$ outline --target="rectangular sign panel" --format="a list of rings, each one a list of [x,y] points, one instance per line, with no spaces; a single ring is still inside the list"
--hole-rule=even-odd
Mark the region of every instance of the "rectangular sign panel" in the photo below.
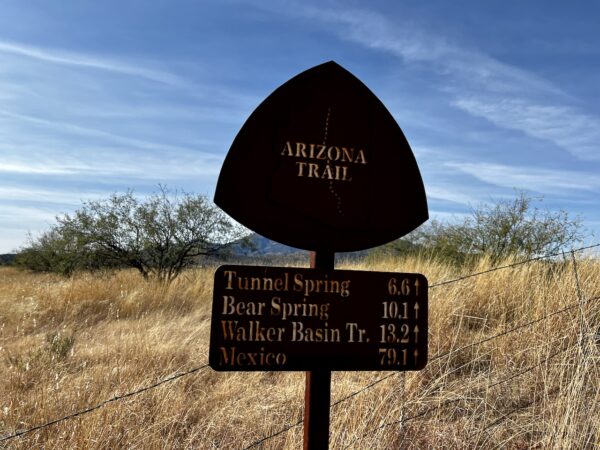
[[[217,371],[303,371],[320,369],[333,370],[419,370],[427,364],[427,339],[428,287],[427,280],[422,274],[406,273],[308,269],[300,268],[227,265],[217,269],[215,275],[209,357],[210,366]]]

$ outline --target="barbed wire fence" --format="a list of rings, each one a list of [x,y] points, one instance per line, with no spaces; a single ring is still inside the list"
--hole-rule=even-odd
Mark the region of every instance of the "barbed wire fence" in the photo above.
[[[579,308],[581,317],[583,317],[583,305],[600,300],[600,295],[584,300],[580,284],[575,254],[587,250],[600,247],[600,243],[570,250],[569,252],[554,252],[544,255],[530,258],[505,265],[499,266],[451,279],[431,284],[428,288],[432,289],[498,271],[516,267],[538,261],[558,257],[563,257],[563,262],[567,262],[565,257],[566,253],[571,254],[573,263],[573,269],[575,274],[578,299],[563,308],[547,314],[540,318],[521,324],[497,334],[436,355],[428,360],[428,364],[462,351],[494,340],[527,328],[561,314]],[[404,372],[393,372],[375,380],[364,387],[333,402],[330,407],[333,408],[373,388],[377,385],[389,379],[404,374]],[[285,433],[302,424],[302,419],[267,436],[262,437],[244,448],[244,450],[255,448],[272,439]],[[525,374],[567,350],[567,348],[552,355],[530,369],[509,377],[497,384],[503,384]],[[391,423],[398,424],[410,421],[424,416],[444,406],[444,403],[417,414]],[[520,409],[517,409],[506,414],[507,417]],[[581,348],[582,344],[580,340],[576,348]],[[449,401],[453,403],[460,399]],[[582,329],[580,335],[584,334]],[[383,427],[391,426],[391,424]]]
[[[26,434],[46,428],[61,422],[75,418],[95,411],[111,403],[127,399],[158,387],[162,385],[176,380],[188,375],[201,371],[209,366],[208,363],[185,371],[177,373],[150,385],[148,385],[133,391],[118,395],[103,401],[95,405],[47,422],[24,430],[18,430],[14,433],[0,438],[0,442],[1,442],[20,437]]]
[[[561,309],[549,313],[542,317],[514,327],[494,335],[436,355],[429,359],[428,364],[462,351],[488,342],[529,327],[576,308],[580,310],[580,336],[577,343],[573,343],[553,353],[543,360],[517,372],[484,388],[489,389],[509,382],[541,366],[557,356],[573,348],[584,349],[585,337],[589,336],[590,328],[585,319],[583,307],[588,304],[600,300],[600,295],[595,296],[585,299],[580,282],[577,261],[574,254],[600,247],[600,243],[573,249],[567,252],[555,252],[518,261],[510,264],[494,267],[486,270],[431,284],[428,288],[432,289],[498,271],[516,267],[538,261],[561,256],[566,264],[566,253],[571,255],[577,290],[577,301],[571,303]],[[165,384],[199,372],[209,367],[208,363],[188,370],[171,375],[154,383],[123,394],[118,394],[95,405],[23,430],[17,430],[13,433],[0,437],[0,442],[6,442],[49,427],[62,422],[94,412],[109,404],[127,399],[149,391]],[[437,405],[420,412],[391,422],[385,423],[355,438],[344,448],[348,448],[356,442],[382,429],[396,425],[401,425],[425,416],[436,410],[461,400],[463,396],[443,401]],[[394,372],[380,378],[357,390],[331,403],[330,408],[334,408],[371,389],[386,380],[404,374],[404,372]],[[261,438],[244,447],[244,450],[254,448],[299,426],[304,422],[301,418],[296,422],[288,425],[277,431]],[[506,413],[486,426],[484,430],[494,427],[521,409],[520,407]],[[466,385],[465,390],[470,387]]]
[[[460,347],[456,349],[439,354],[429,359],[428,364],[432,363],[443,358],[445,358],[472,347],[481,345],[499,338],[529,327],[555,316],[580,307],[580,302],[577,301],[559,310],[555,311],[540,318],[517,326],[505,331],[494,335]],[[330,407],[333,408],[369,390],[379,384],[393,377],[399,376],[405,372],[393,372],[374,381],[359,390],[345,396],[332,403]],[[276,437],[302,424],[304,420],[300,420],[295,423],[287,426],[270,435],[263,437],[244,448],[244,450],[248,450],[256,447],[271,439]],[[558,355],[577,345],[572,343],[569,347],[555,353],[538,364],[531,367],[509,377],[497,383],[502,384],[527,373]],[[406,418],[381,427],[382,428],[392,425],[410,421],[428,414],[433,411],[447,405],[444,403],[439,405],[414,416],[410,416]],[[600,296],[596,296],[589,299],[586,303],[594,301],[600,300]],[[448,401],[452,403],[461,399],[457,399]],[[494,387],[495,384],[488,387]]]
[[[458,396],[453,398],[442,401],[437,405],[433,406],[413,415],[401,418],[397,420],[383,424],[355,438],[343,448],[348,448],[355,443],[385,428],[397,425],[403,425],[409,422],[427,415],[444,407],[464,400],[464,396]],[[505,378],[488,385],[475,392],[475,396],[493,388],[509,382],[547,363],[552,359],[561,354],[573,348],[576,344],[572,343],[553,353],[549,356],[541,361],[517,372]],[[522,409],[521,405],[519,408],[515,408],[490,424],[487,425],[485,429],[490,428],[498,424],[501,420],[505,420],[512,414]],[[466,390],[471,386],[465,386],[462,390]]]

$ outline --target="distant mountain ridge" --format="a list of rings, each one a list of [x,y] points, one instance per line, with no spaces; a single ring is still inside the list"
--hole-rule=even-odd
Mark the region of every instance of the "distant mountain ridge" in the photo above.
[[[229,248],[234,256],[245,257],[275,257],[294,258],[308,256],[309,251],[288,246],[269,239],[256,233],[254,233],[246,238],[250,245],[245,245],[240,242],[234,244]],[[337,257],[354,258],[364,257],[367,253],[366,249],[361,251],[341,253],[336,253]]]
[[[306,253],[306,251],[285,245],[269,239],[256,233],[254,233],[245,239],[248,241],[249,245],[245,245],[242,243],[237,243],[232,246],[231,249],[235,255],[242,256],[258,256],[281,255],[288,255]]]
[[[288,257],[303,257],[303,255],[308,255],[308,251],[288,246],[269,239],[256,233],[254,233],[246,238],[249,245],[246,245],[241,242],[233,243],[229,248],[231,256],[238,257],[258,257],[256,258],[277,256]],[[0,265],[9,265],[13,264],[16,258],[16,254],[0,254]],[[359,255],[364,252],[356,252],[347,255]]]
[[[15,262],[16,254],[0,254],[0,265],[9,265]]]

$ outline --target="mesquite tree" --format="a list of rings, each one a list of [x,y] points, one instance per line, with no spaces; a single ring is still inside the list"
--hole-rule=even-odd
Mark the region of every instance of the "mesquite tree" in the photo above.
[[[35,269],[30,262],[42,253],[50,255],[45,266],[38,269],[68,273],[79,268],[89,269],[99,267],[134,267],[146,278],[154,276],[165,282],[171,282],[187,267],[195,263],[199,258],[217,254],[231,243],[244,237],[244,229],[234,224],[223,212],[204,196],[185,193],[171,192],[161,185],[159,191],[145,200],[139,200],[130,190],[124,194],[113,194],[107,199],[85,202],[81,208],[73,213],[57,217],[57,222],[50,231],[43,234],[36,240],[31,240],[29,246],[22,250],[20,257],[22,264]]]
[[[555,211],[539,208],[534,205],[534,199],[520,191],[514,198],[501,200],[474,208],[469,215],[462,220],[449,223],[434,221],[421,227],[405,237],[387,246],[386,250],[396,250],[402,253],[423,253],[449,260],[460,264],[485,255],[495,262],[510,256],[530,257],[536,255],[551,254],[580,242],[584,236],[579,218],[573,218],[564,210]]]

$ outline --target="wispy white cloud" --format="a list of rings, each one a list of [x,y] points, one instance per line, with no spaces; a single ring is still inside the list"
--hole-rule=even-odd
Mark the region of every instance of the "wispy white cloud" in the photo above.
[[[444,165],[474,177],[483,182],[490,183],[501,187],[523,189],[544,193],[563,194],[567,191],[571,193],[578,191],[589,193],[600,190],[600,175],[592,173],[585,173],[568,170],[557,170],[534,167],[524,167],[487,163],[461,163],[451,162]]]
[[[428,198],[454,203],[461,205],[469,205],[477,203],[479,200],[476,196],[466,193],[464,187],[459,184],[441,183],[433,181],[426,184],[426,193]]]
[[[27,122],[50,129],[54,132],[62,133],[66,133],[104,139],[134,148],[149,150],[171,151],[175,152],[188,151],[188,149],[166,143],[161,143],[123,136],[105,131],[64,122],[46,119],[30,115],[14,113],[9,111],[0,109],[0,115]]]
[[[8,173],[21,174],[50,175],[65,175],[78,173],[75,169],[63,167],[53,167],[35,162],[31,161],[26,162],[20,161],[8,161],[5,159],[0,162],[0,172]]]
[[[26,244],[29,233],[34,237],[40,233],[48,229],[51,224],[55,223],[56,215],[59,211],[53,211],[48,207],[20,206],[4,201],[0,203],[0,229],[3,231],[0,234],[0,254],[16,251],[22,246]],[[0,199],[5,201],[4,194],[9,194],[4,190],[0,188]],[[13,192],[18,197],[26,195],[26,190],[22,190],[19,194]],[[32,194],[45,194],[42,192],[33,190]],[[16,196],[14,195],[6,195],[11,198]]]
[[[18,251],[20,247],[26,243],[27,233],[30,230],[25,230],[21,228],[13,228],[0,225],[2,228],[2,234],[0,234],[0,254],[14,252]]]
[[[67,86],[74,90],[85,88],[95,93],[101,101],[110,96],[113,90],[129,85],[131,91],[140,92],[140,81],[144,80],[152,82],[144,87],[146,100],[153,98],[161,90],[167,93],[184,92],[188,100],[203,101],[201,107],[210,108],[215,107],[219,109],[213,116],[229,120],[256,103],[261,99],[244,91],[238,86],[231,86],[216,78],[214,74],[203,61],[169,61],[169,69],[165,69],[166,64],[164,60],[149,60],[143,56],[129,55],[125,57],[114,54],[104,55],[37,46],[19,42],[0,39],[0,80],[4,85],[0,98],[5,95],[14,98],[24,87],[15,74],[24,73],[30,83],[24,90],[30,90],[32,85],[50,74],[61,77],[65,84],[64,94]],[[74,70],[54,72],[50,70],[53,66],[73,68]],[[229,114],[220,112],[225,109]]]
[[[436,209],[433,209],[429,211],[430,220],[435,220],[443,222],[455,222],[465,218],[470,214],[467,212],[452,212],[444,211]]]
[[[371,10],[354,8],[349,8],[345,5],[330,8],[316,7],[304,4],[295,4],[295,10],[303,15],[327,24],[336,23],[336,27],[327,27],[341,39],[352,41],[364,46],[389,53],[407,62],[432,64],[434,69],[443,74],[468,80],[471,86],[499,93],[513,92],[517,89],[521,92],[543,92],[564,95],[561,90],[542,78],[516,67],[501,62],[474,48],[467,48],[440,35],[432,33],[416,25],[408,19],[400,21]]]
[[[467,97],[454,101],[455,105],[471,114],[485,118],[498,126],[519,131],[532,137],[549,141],[567,150],[582,159],[589,160],[600,160],[600,118],[582,113],[571,107],[558,105],[545,105],[522,99],[510,98],[495,101],[472,97]]]
[[[470,48],[414,25],[410,20],[399,21],[367,9],[352,9],[345,6],[331,7],[317,7],[291,2],[285,2],[286,6],[292,5],[295,12],[324,24],[341,39],[353,41],[363,46],[388,53],[407,63],[429,65],[429,69],[445,78],[444,90],[452,97],[451,104],[470,114],[487,119],[498,127],[521,131],[528,135],[551,142],[582,160],[600,160],[600,150],[598,146],[600,134],[600,118],[581,111],[578,106],[569,106],[575,102],[558,87],[533,73],[500,61],[474,48]]]
[[[192,152],[138,155],[121,151],[117,148],[113,149],[104,149],[98,153],[87,147],[86,151],[69,155],[66,151],[49,152],[45,150],[39,161],[32,157],[37,152],[30,152],[25,155],[4,153],[0,168],[0,173],[4,173],[53,176],[62,178],[69,177],[77,179],[110,178],[129,179],[131,184],[141,180],[160,182],[196,177],[217,176],[222,162],[222,157],[212,157],[208,158]]]
[[[0,110],[0,116],[27,123],[45,131],[38,137],[29,126],[26,133],[20,132],[18,139],[11,137],[16,133],[4,123],[6,137],[0,144],[0,172],[11,173],[57,175],[130,177],[134,179],[160,180],[194,176],[217,175],[222,161],[222,155],[205,152],[199,149],[175,145],[165,142],[160,142],[128,137],[74,124]],[[0,122],[0,135],[4,125]]]
[[[0,40],[0,53],[10,54],[50,63],[96,69],[143,78],[152,81],[175,86],[180,86],[184,84],[183,80],[178,76],[168,72],[144,67],[140,64],[132,64],[97,56],[33,46],[21,43]]]
[[[0,186],[0,198],[5,204],[1,207],[3,215],[11,214],[18,217],[17,212],[40,212],[41,216],[46,217],[49,213],[52,219],[58,211],[53,214],[47,212],[55,208],[49,205],[59,204],[74,205],[80,205],[83,200],[90,200],[100,198],[110,193],[106,191],[96,191],[76,192],[66,189],[46,189],[27,187],[12,187]],[[36,202],[48,205],[44,208],[37,208],[18,206],[7,206],[5,202]],[[27,216],[32,216],[28,213]]]
[[[22,229],[24,223],[30,224],[33,223],[37,224],[42,223],[46,224],[54,221],[56,214],[45,208],[41,208],[18,206],[10,206],[2,205],[0,208],[0,224],[4,225],[2,227]],[[0,196],[2,195],[0,191]]]

